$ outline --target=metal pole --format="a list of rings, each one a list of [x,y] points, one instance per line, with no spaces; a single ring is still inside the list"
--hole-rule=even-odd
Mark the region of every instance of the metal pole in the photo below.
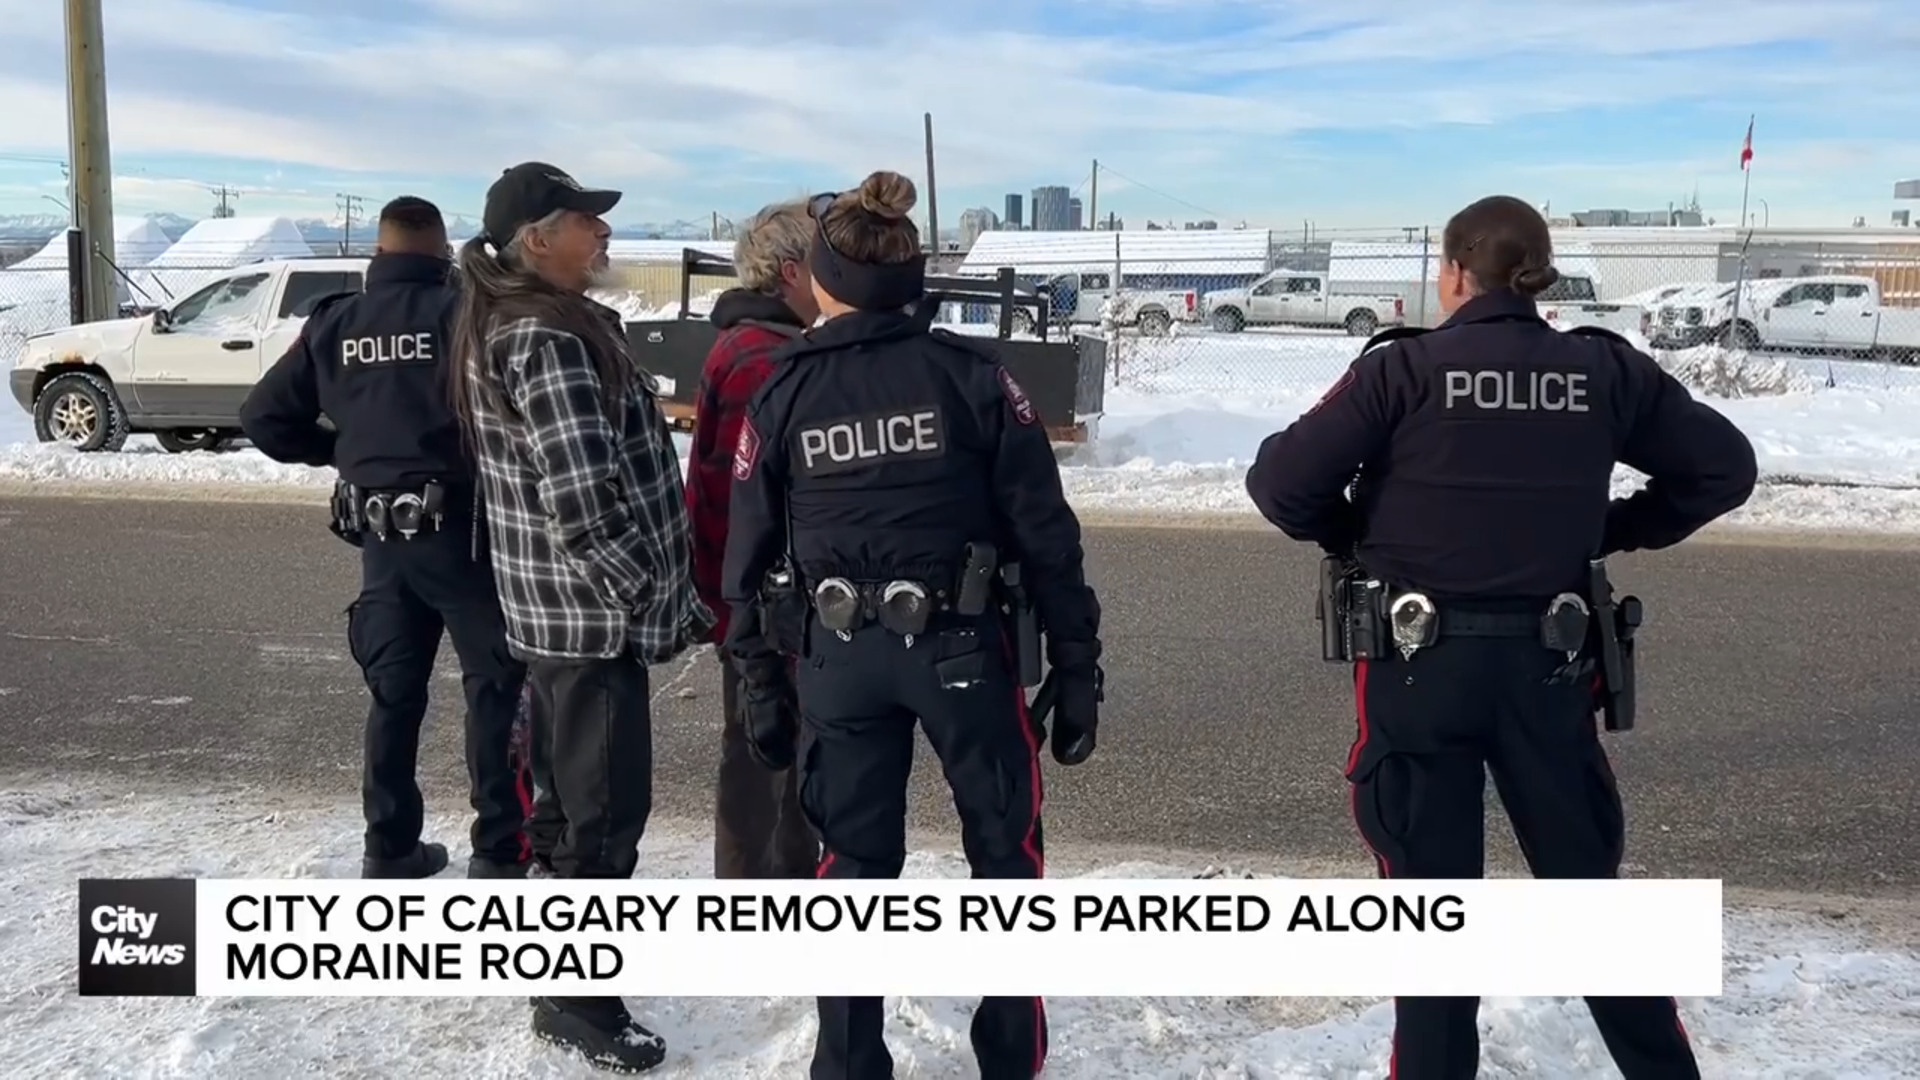
[[[100,0],[65,0],[70,134],[70,168],[73,178],[75,220],[82,230],[86,256],[82,269],[86,321],[106,320],[117,316],[118,307],[113,267],[115,259],[111,161],[108,138],[103,25]]]
[[[1742,162],[1743,179],[1743,193],[1739,223],[1745,233],[1741,243],[1731,319],[1728,331],[1728,346],[1736,345],[1741,337],[1739,330],[1741,307],[1743,297],[1749,247],[1751,242],[1752,230],[1747,221],[1751,175],[1751,162]],[[1750,132],[1754,119],[1750,117]]]
[[[931,260],[937,268],[942,250],[938,225],[933,124],[931,113],[924,113],[924,131],[927,174],[928,225]]]
[[[1096,158],[1092,163],[1090,196],[1086,220],[1088,228],[1096,229],[1099,218],[1097,210],[1098,204],[1098,181],[1099,165]]]

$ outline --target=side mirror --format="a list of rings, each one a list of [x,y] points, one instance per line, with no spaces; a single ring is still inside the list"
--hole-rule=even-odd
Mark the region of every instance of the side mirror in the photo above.
[[[164,308],[156,308],[151,315],[153,328],[156,333],[164,333],[169,331],[171,326],[171,317],[169,311]]]

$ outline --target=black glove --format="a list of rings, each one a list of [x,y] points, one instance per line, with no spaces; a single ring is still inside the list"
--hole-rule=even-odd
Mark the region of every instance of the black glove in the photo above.
[[[1104,698],[1104,671],[1098,664],[1055,670],[1051,676],[1055,683],[1051,748],[1054,759],[1065,767],[1085,762],[1094,751],[1099,720],[1098,705]]]
[[[742,724],[750,756],[770,771],[781,771],[792,767],[796,756],[798,728],[798,710],[797,697],[783,660],[777,659],[743,669],[740,707]]]

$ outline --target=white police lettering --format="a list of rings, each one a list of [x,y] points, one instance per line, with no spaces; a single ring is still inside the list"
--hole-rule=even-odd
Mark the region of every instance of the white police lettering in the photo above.
[[[430,331],[402,334],[393,334],[374,337],[344,338],[340,340],[340,357],[343,367],[355,364],[370,365],[393,363],[432,363],[435,359],[434,334]]]
[[[1537,370],[1477,371],[1449,370],[1444,377],[1444,407],[1448,410],[1465,407],[1478,411],[1543,412],[1585,413],[1590,411],[1586,373]]]
[[[832,473],[890,460],[915,460],[941,456],[944,452],[942,417],[938,409],[921,409],[908,412],[853,418],[801,428],[799,438],[803,472],[812,475]]]

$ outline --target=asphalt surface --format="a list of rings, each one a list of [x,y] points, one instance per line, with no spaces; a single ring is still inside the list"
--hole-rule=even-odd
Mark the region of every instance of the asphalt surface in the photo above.
[[[357,555],[326,532],[321,506],[0,497],[0,738],[2,783],[103,782],[124,788],[235,789],[356,801],[364,691],[343,643],[344,607],[357,589]],[[1669,553],[1615,559],[1615,581],[1647,599],[1639,730],[1609,740],[1629,809],[1629,868],[1650,875],[1724,878],[1731,887],[1865,897],[1911,896],[1920,884],[1920,632],[1920,550],[1698,540]],[[1349,674],[1320,661],[1311,601],[1316,555],[1261,529],[1090,527],[1090,573],[1104,604],[1109,682],[1100,753],[1074,771],[1049,766],[1049,844],[1242,853],[1363,872],[1340,769],[1354,727]],[[717,668],[708,653],[655,671],[657,818],[703,822],[710,814],[718,725]],[[430,798],[463,803],[454,675],[444,670],[422,763]],[[914,826],[951,834],[952,804],[924,752],[915,777]],[[1496,867],[1512,867],[1512,844],[1496,816],[1490,849]]]

